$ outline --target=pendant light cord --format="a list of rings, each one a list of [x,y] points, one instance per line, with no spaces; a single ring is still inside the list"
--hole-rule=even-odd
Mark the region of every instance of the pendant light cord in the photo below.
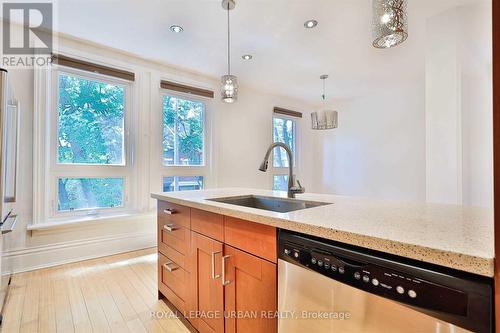
[[[323,80],[323,91],[322,98],[324,102],[325,100],[325,82],[326,78],[321,80]]]
[[[229,15],[230,9],[230,3],[231,2],[227,1],[227,27],[228,25],[227,33],[228,45],[227,49],[228,61],[228,75],[231,75],[231,71],[230,54],[230,13]]]

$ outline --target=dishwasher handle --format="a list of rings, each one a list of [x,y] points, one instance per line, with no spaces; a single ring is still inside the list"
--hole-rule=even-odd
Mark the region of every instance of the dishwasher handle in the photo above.
[[[367,266],[367,263],[355,260],[344,258],[346,257],[341,257],[335,254],[330,253],[323,251],[312,250],[311,253],[312,256],[321,257],[326,257],[330,258],[330,260],[338,266],[343,266],[350,267],[356,269],[362,269]]]
[[[358,262],[348,259],[344,258],[334,257],[339,261],[343,264],[343,265],[354,268],[361,269],[367,266],[367,264],[365,263]]]

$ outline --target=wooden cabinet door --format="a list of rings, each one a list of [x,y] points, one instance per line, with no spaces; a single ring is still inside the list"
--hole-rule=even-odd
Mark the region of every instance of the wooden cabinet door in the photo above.
[[[277,318],[273,317],[277,310],[277,268],[275,264],[224,244],[225,288],[225,309],[226,313],[225,328],[225,333],[251,333],[260,332],[273,333],[277,332]]]
[[[224,292],[221,280],[221,259],[223,247],[222,243],[199,234],[195,232],[191,232],[191,249],[189,261],[191,268],[191,282],[192,304],[190,308],[194,310],[194,313],[189,314],[191,323],[201,333],[224,333],[224,303],[223,294]]]

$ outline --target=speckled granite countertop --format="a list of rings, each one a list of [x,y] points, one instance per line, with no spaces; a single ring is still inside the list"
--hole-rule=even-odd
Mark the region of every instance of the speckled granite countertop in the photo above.
[[[333,203],[328,205],[285,213],[280,213],[210,201],[206,199],[235,196],[254,195],[286,197],[286,193],[263,190],[236,188],[162,193],[151,193],[153,198],[260,223],[376,250],[485,276],[492,277],[494,273],[494,264],[493,215],[492,210],[484,208],[474,208],[451,205],[413,203],[308,193],[296,196],[298,199]]]

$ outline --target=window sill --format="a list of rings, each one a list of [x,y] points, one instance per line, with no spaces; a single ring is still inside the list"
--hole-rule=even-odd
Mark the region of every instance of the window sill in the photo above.
[[[51,231],[55,230],[88,226],[105,223],[111,223],[131,221],[141,218],[150,219],[154,219],[156,213],[140,213],[129,212],[125,213],[110,215],[92,216],[78,217],[74,217],[63,219],[51,219],[46,222],[32,224],[27,226],[27,231],[37,231],[41,232],[46,231]]]

